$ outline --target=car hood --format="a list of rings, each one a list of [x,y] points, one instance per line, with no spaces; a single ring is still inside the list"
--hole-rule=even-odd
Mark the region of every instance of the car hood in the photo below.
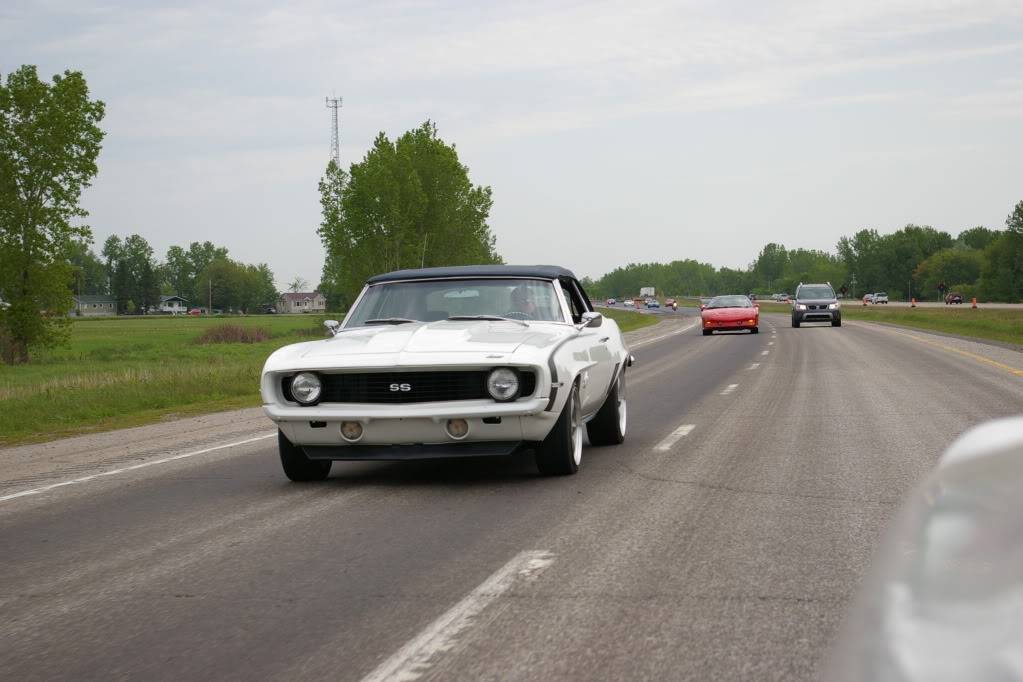
[[[437,321],[437,322],[359,327],[342,331],[330,339],[287,346],[276,353],[300,364],[336,363],[342,357],[437,353],[466,354],[511,354],[524,347],[542,348],[553,345],[576,330],[571,325],[552,323],[531,323],[527,326],[515,322],[495,321]]]
[[[754,318],[758,313],[757,308],[715,308],[702,311],[702,315],[704,319],[714,320],[725,319],[747,319]]]

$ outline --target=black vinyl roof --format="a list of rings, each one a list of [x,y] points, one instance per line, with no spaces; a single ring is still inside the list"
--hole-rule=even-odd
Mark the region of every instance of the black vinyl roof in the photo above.
[[[401,270],[374,276],[367,280],[366,284],[373,284],[405,280],[489,277],[523,277],[543,279],[576,278],[572,272],[559,266],[541,265],[473,265],[471,266],[454,266]]]

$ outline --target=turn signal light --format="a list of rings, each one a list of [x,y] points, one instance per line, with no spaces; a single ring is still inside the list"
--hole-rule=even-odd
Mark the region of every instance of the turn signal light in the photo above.
[[[460,440],[464,438],[468,435],[469,427],[468,422],[464,419],[448,419],[446,426],[446,431],[450,437],[456,440]]]
[[[363,427],[360,422],[346,421],[341,423],[341,435],[343,439],[349,442],[355,442],[361,439],[363,435]]]

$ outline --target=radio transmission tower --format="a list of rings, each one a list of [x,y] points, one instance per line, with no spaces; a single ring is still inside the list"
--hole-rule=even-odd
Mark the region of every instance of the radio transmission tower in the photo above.
[[[340,168],[340,159],[339,146],[340,142],[339,129],[339,111],[342,105],[342,98],[336,98],[326,97],[326,107],[332,110],[331,146],[330,147],[331,160]]]

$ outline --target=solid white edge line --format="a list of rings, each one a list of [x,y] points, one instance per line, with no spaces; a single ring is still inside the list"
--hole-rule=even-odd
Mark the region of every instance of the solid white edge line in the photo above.
[[[719,395],[727,395],[733,392],[740,384],[729,384]]]
[[[472,625],[474,618],[491,603],[514,586],[518,580],[532,580],[554,561],[554,554],[543,550],[526,550],[517,555],[450,609],[424,628],[420,633],[363,678],[363,682],[402,681],[416,680],[427,672],[434,657],[452,649],[458,636]]]
[[[148,461],[122,468],[102,472],[18,492],[6,495],[0,497],[0,503],[13,499],[43,493],[57,488],[86,482],[101,477],[114,475],[147,467],[187,458],[215,451],[255,442],[276,436],[276,432],[273,433],[190,452]]]
[[[696,426],[692,424],[686,424],[680,426],[654,447],[654,452],[665,452],[671,449],[677,441],[689,434]]]

